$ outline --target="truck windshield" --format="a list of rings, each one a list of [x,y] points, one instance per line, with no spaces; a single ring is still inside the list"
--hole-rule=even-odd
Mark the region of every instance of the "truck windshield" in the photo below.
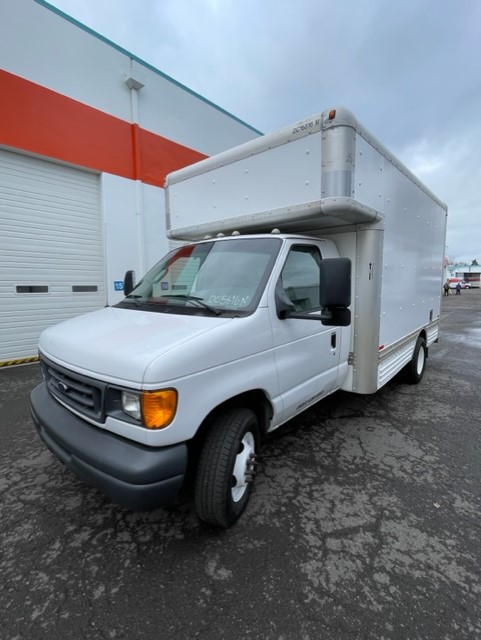
[[[272,237],[252,238],[233,238],[183,246],[171,252],[149,272],[119,306],[145,309],[155,311],[175,312],[192,314],[234,316],[247,315],[255,311],[273,264],[281,246],[281,239]]]

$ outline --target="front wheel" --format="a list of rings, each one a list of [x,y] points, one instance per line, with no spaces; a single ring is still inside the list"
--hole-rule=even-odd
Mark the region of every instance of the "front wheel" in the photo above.
[[[411,362],[406,366],[405,373],[406,382],[410,384],[418,384],[424,375],[427,355],[427,348],[425,339],[421,337],[418,337],[414,350]]]
[[[196,510],[199,518],[208,523],[226,528],[235,523],[245,509],[251,493],[256,467],[256,460],[259,444],[259,425],[255,413],[249,409],[237,408],[224,411],[212,423],[203,444],[198,463],[194,494]]]

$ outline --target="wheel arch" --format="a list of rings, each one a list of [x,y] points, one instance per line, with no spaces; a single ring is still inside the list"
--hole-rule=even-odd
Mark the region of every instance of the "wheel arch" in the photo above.
[[[251,410],[256,414],[259,424],[261,438],[266,434],[273,416],[273,406],[263,390],[259,389],[254,389],[239,394],[222,402],[211,411],[205,418],[196,434],[195,438],[199,437],[202,438],[202,434],[212,421],[217,416],[224,411],[236,407],[243,407]]]
[[[428,354],[427,339],[426,331],[423,329],[418,334],[412,354],[411,359],[403,369],[403,373],[404,381],[410,384],[418,384],[424,376]]]
[[[187,443],[189,448],[189,466],[192,471],[196,467],[200,449],[204,439],[211,426],[222,412],[233,408],[240,407],[246,408],[252,410],[255,414],[257,418],[259,426],[259,435],[262,440],[266,434],[270,425],[274,411],[271,403],[265,392],[261,389],[254,389],[239,394],[224,401],[211,410],[209,414],[205,417],[192,440]]]
[[[428,350],[429,352],[428,345],[428,337],[427,332],[425,328],[423,328],[420,332],[418,336],[418,338],[423,338],[425,342],[426,346],[425,353],[426,359],[428,356]]]

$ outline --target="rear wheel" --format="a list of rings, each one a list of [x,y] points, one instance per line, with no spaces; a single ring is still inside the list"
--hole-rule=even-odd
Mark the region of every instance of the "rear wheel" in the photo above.
[[[207,523],[226,528],[235,523],[245,509],[251,493],[256,467],[256,460],[259,444],[259,427],[257,417],[253,411],[243,408],[228,409],[216,418],[211,425],[200,453],[195,484],[195,505],[198,516]]]
[[[425,338],[418,337],[414,350],[411,362],[406,366],[405,373],[406,381],[410,384],[418,384],[424,375],[427,355],[427,350]]]

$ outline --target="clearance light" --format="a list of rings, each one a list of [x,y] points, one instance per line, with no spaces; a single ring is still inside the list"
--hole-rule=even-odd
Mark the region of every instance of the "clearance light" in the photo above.
[[[175,415],[177,406],[177,391],[174,389],[167,389],[163,390],[150,392],[142,392],[140,396],[142,419],[144,426],[150,429],[160,429],[169,425],[172,421]]]
[[[329,115],[328,116],[329,120],[333,120],[336,116],[336,111],[337,110],[333,109],[329,111]]]

